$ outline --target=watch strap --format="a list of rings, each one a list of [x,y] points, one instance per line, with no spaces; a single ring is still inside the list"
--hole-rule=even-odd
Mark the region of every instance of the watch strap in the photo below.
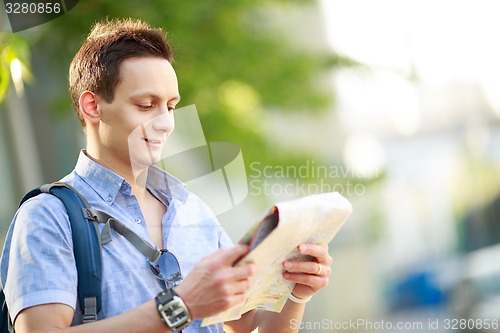
[[[171,300],[172,300],[174,296],[178,296],[173,289],[169,288],[168,288],[163,291],[159,293],[156,297],[156,301],[157,305],[163,305],[167,303]]]
[[[169,329],[177,332],[188,326],[191,322],[191,315],[189,310],[186,305],[181,298],[172,288],[168,288],[158,294],[155,299],[159,315],[161,319],[166,325]],[[169,318],[167,313],[172,311],[172,307],[177,308],[172,312],[179,314],[178,310],[181,308],[185,310],[185,320],[178,322],[178,318]]]

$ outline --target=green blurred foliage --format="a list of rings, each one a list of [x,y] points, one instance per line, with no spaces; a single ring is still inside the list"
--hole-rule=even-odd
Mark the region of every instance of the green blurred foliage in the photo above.
[[[262,13],[266,6],[294,6],[315,5],[314,1],[290,1],[280,0],[184,1],[160,0],[143,1],[83,0],[72,10],[65,15],[40,27],[40,33],[33,42],[37,54],[45,58],[56,78],[65,78],[70,61],[93,23],[106,17],[111,18],[134,17],[165,29],[175,52],[176,61],[174,65],[178,75],[182,100],[180,107],[195,103],[199,112],[207,141],[228,141],[238,144],[242,149],[246,164],[257,161],[271,165],[282,164],[297,164],[309,157],[306,152],[287,151],[284,147],[271,147],[264,132],[261,119],[263,112],[308,112],[313,116],[332,107],[334,102],[333,93],[317,83],[326,70],[358,65],[353,61],[339,55],[314,52],[304,47],[298,47],[293,35],[266,28],[265,20],[270,18]],[[53,99],[56,112],[67,112],[70,101],[67,91],[61,91],[61,95]],[[68,103],[61,103],[63,97]]]
[[[16,59],[20,62],[22,73],[22,79],[27,82],[31,82],[32,78],[30,70],[30,57],[31,59],[30,49],[27,41],[20,36],[12,33],[2,32],[0,34],[0,103],[4,101],[6,93],[10,83],[11,73],[11,63]]]

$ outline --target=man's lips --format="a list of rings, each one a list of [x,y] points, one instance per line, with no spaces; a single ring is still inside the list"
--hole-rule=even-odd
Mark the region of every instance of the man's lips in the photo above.
[[[144,138],[142,139],[148,143],[156,145],[159,145],[163,143],[163,140],[158,140],[152,139]]]

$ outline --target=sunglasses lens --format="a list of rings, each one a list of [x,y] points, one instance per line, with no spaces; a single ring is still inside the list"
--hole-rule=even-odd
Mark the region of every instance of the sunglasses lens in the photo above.
[[[179,264],[175,256],[171,253],[167,251],[163,251],[160,257],[156,263],[150,263],[150,267],[153,273],[159,278],[166,281],[171,282],[176,282],[182,280]]]

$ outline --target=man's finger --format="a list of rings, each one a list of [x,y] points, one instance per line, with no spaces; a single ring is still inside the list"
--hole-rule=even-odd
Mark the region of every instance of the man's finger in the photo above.
[[[217,252],[217,260],[220,260],[221,263],[225,265],[232,265],[235,261],[248,252],[248,245],[238,244],[232,247],[222,249]]]
[[[226,292],[228,296],[233,295],[245,293],[251,288],[251,282],[247,279],[243,279],[245,280],[241,280],[230,283],[228,283],[225,287]]]
[[[234,279],[237,280],[246,279],[256,274],[257,268],[255,264],[253,264],[249,263],[244,265],[232,268],[231,268],[233,276]]]
[[[310,243],[306,244],[303,244],[299,245],[299,252],[302,254],[311,256],[316,258],[318,262],[323,263],[327,265],[331,265],[331,258],[328,252],[328,245],[308,244]]]
[[[282,275],[286,280],[311,287],[315,291],[317,291],[324,288],[328,285],[329,279],[328,277],[319,276],[315,275],[308,274],[294,273],[290,273],[286,272]]]
[[[307,262],[297,261],[290,261],[292,260],[284,262],[283,266],[286,271],[292,273],[292,272],[297,273],[304,273],[316,275],[329,276],[331,271],[330,265],[329,266],[315,262],[305,261]]]

